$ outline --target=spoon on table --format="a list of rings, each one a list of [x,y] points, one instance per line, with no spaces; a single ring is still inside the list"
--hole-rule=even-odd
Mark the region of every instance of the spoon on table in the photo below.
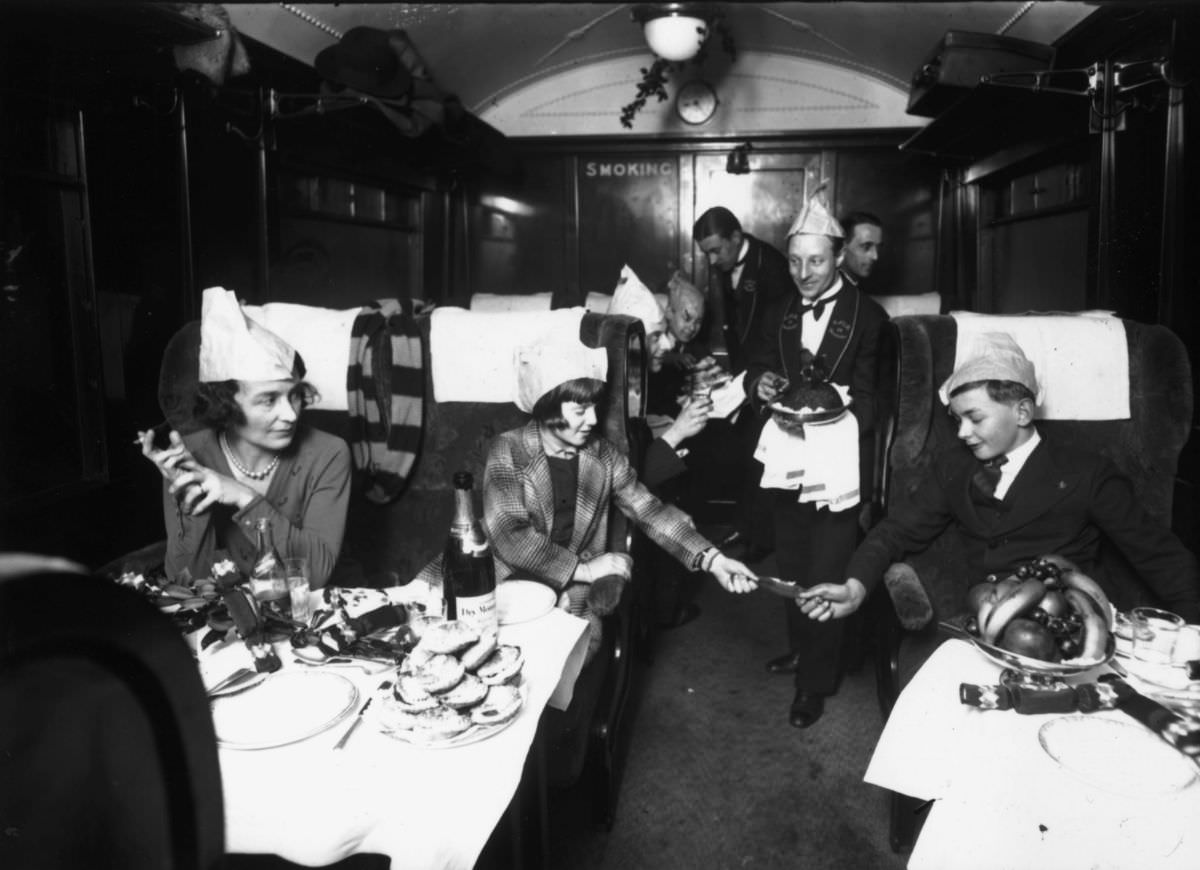
[[[340,656],[333,656],[315,655],[300,648],[295,648],[293,652],[293,659],[296,663],[312,667],[336,666],[357,668],[368,674],[376,673],[394,665],[393,663]]]

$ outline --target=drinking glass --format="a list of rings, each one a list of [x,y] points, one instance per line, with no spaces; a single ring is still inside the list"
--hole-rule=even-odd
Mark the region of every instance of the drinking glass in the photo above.
[[[1161,664],[1170,662],[1177,637],[1184,622],[1183,618],[1171,612],[1151,607],[1138,607],[1131,610],[1132,646],[1133,656],[1143,662]]]
[[[1200,625],[1187,624],[1180,628],[1173,650],[1173,660],[1176,664],[1180,664],[1200,659]]]
[[[290,600],[291,612],[291,618],[295,621],[307,624],[311,616],[309,570],[308,559],[303,557],[284,558],[284,563]]]

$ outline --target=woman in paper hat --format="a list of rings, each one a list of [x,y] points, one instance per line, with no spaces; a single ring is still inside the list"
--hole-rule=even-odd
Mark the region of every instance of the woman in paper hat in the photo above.
[[[486,462],[483,493],[485,522],[499,565],[499,577],[528,576],[550,585],[559,593],[561,605],[590,620],[592,630],[589,657],[600,644],[600,616],[613,610],[632,571],[629,555],[607,551],[609,506],[613,504],[663,549],[693,570],[708,570],[730,592],[746,592],[755,588],[753,573],[741,563],[727,558],[696,530],[689,516],[655,498],[639,481],[626,456],[598,433],[597,405],[605,398],[606,353],[573,342],[522,349],[517,354],[517,405],[533,417],[526,426],[503,433],[494,440]]]
[[[185,437],[171,430],[167,448],[156,447],[154,431],[138,433],[143,454],[157,465],[164,478],[164,514],[168,540],[166,562],[167,576],[176,577],[186,569],[194,579],[211,576],[214,562],[229,557],[245,575],[254,568],[257,521],[270,520],[274,545],[284,557],[307,557],[312,588],[322,587],[332,572],[342,544],[350,487],[351,459],[343,440],[302,424],[302,412],[317,396],[304,380],[304,365],[298,354],[281,339],[246,315],[233,292],[217,287],[204,291],[194,418],[203,427]]]

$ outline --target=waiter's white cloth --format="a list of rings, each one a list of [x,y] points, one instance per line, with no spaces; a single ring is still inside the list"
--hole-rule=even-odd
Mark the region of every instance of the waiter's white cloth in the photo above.
[[[435,401],[504,403],[514,401],[518,394],[517,371],[514,355],[518,349],[534,345],[578,341],[581,320],[586,311],[581,307],[535,312],[490,312],[449,307],[435,309],[431,316],[430,331],[431,374]]]
[[[1166,795],[1130,796],[1090,785],[1057,765],[1041,747],[1038,735],[1043,724],[1069,714],[1021,715],[1011,711],[981,710],[959,702],[959,684],[997,684],[1001,669],[964,641],[948,640],[939,647],[902,692],[884,728],[864,778],[866,782],[934,802],[908,864],[909,870],[1078,870],[1101,868],[1107,870],[1180,869],[1200,867],[1200,783],[1196,782]],[[1117,710],[1086,715],[1133,724],[1145,734],[1130,729],[1132,738],[1160,739]],[[1093,681],[1101,671],[1093,671],[1072,682]]]
[[[1079,420],[1101,420],[1128,419],[1130,415],[1128,346],[1123,321],[1108,312],[1088,311],[1066,314],[991,315],[957,311],[951,313],[957,325],[955,368],[963,362],[980,334],[997,332],[1008,333],[1019,345],[1034,366],[1044,397],[1037,416],[1044,419]]]
[[[340,310],[287,303],[269,303],[262,306],[243,306],[246,314],[290,344],[302,356],[306,369],[305,379],[315,387],[320,395],[320,400],[313,405],[314,409],[344,411],[349,408],[346,390],[352,328],[355,318],[363,311],[362,307]]]
[[[586,622],[556,608],[534,621],[500,627],[500,643],[519,645],[525,657],[523,672],[527,694],[523,708],[511,725],[483,741],[450,749],[419,749],[378,731],[367,715],[343,750],[331,750],[351,722],[350,718],[320,734],[289,746],[253,751],[221,748],[219,753],[224,795],[227,851],[234,853],[273,853],[302,865],[327,865],[359,852],[390,855],[392,870],[470,870],[515,793],[543,709],[554,695],[567,702],[586,647]],[[251,661],[241,642],[199,656],[206,685]],[[364,674],[358,669],[335,668],[360,689],[359,707],[390,673]],[[306,667],[293,663],[288,644],[279,645],[285,671]]]
[[[835,512],[853,507],[860,502],[860,486],[857,418],[848,412],[836,421],[815,425],[805,425],[803,437],[791,434],[779,427],[772,415],[764,425],[753,457],[764,465],[760,487],[766,489],[799,490],[798,501],[802,503],[814,503]]]

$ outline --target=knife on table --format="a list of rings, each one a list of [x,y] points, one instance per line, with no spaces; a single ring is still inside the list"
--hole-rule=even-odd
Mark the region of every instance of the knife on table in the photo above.
[[[350,725],[342,736],[332,748],[335,752],[343,748],[358,726],[362,721],[364,715],[374,699],[374,695],[371,695],[359,710],[354,720]],[[380,684],[379,689],[382,690],[392,687],[392,680],[388,680]]]
[[[346,744],[358,726],[361,722],[366,711],[370,706],[373,700],[373,695],[363,705],[358,712],[354,720],[350,725],[342,736],[332,748],[335,750],[341,750]]]

